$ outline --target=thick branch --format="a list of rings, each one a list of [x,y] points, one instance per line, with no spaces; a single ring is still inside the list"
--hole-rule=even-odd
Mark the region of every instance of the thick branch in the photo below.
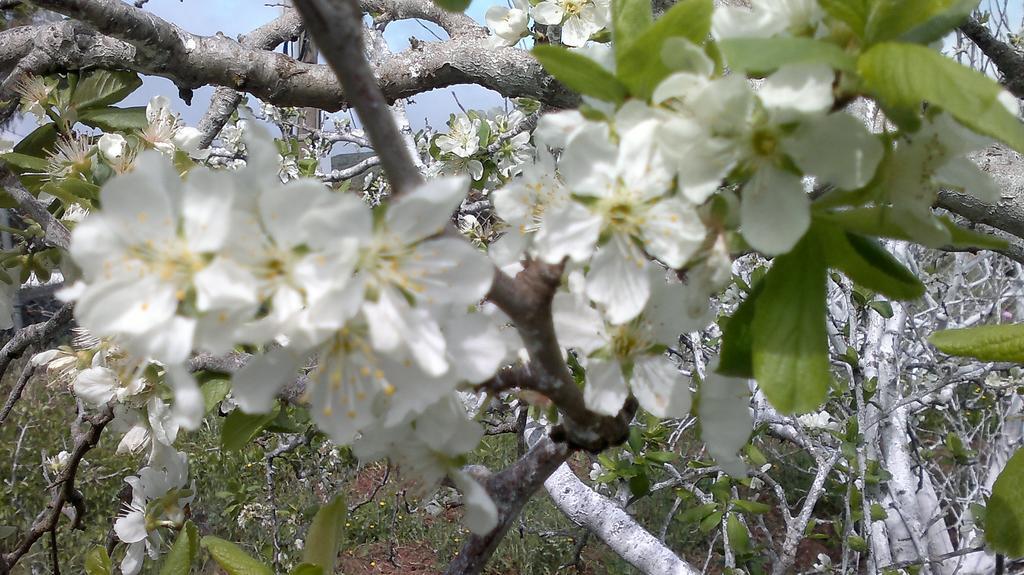
[[[971,39],[992,62],[1003,76],[1003,85],[1018,98],[1024,98],[1024,58],[1011,46],[995,37],[985,25],[970,17],[959,29]]]
[[[565,443],[555,442],[546,437],[540,440],[526,455],[510,467],[486,480],[486,487],[498,509],[498,526],[485,536],[471,536],[445,571],[446,575],[471,575],[481,573],[487,562],[526,503],[555,469],[562,465],[571,452]]]
[[[586,528],[604,542],[617,554],[641,572],[648,575],[696,575],[701,572],[679,557],[653,535],[640,525],[625,511],[614,502],[598,493],[577,478],[569,466],[563,464],[546,480],[544,486],[555,505],[574,522]]]
[[[296,11],[287,8],[280,17],[254,30],[240,39],[242,46],[253,49],[272,50],[282,43],[295,37],[301,32],[302,23]],[[198,147],[203,148],[209,147],[228,119],[241,102],[242,94],[230,88],[219,87],[215,91],[208,109],[199,123],[198,128],[204,135]]]
[[[38,5],[86,22],[89,26],[71,22],[20,28],[0,32],[0,66],[12,66],[32,54],[26,72],[41,74],[92,67],[126,69],[167,78],[183,89],[194,89],[208,84],[245,91],[275,105],[313,107],[335,112],[349,104],[332,71],[326,66],[299,62],[283,54],[249,48],[222,35],[202,36],[191,34],[166,21],[115,0],[77,0],[71,3],[60,0],[38,0]],[[465,33],[447,41],[422,43],[413,49],[383,58],[375,72],[385,98],[390,102],[434,89],[459,84],[478,84],[510,97],[531,97],[554,107],[573,107],[580,98],[550,77],[528,52],[514,48],[493,48],[485,36]],[[141,29],[158,29],[161,33],[142,39],[138,36]]]

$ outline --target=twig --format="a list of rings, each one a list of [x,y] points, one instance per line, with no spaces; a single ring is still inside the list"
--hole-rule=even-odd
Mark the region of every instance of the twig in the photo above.
[[[2,426],[11,412],[15,404],[20,398],[24,390],[35,371],[35,367],[30,361],[25,367],[10,394],[5,404],[0,412],[0,426]]]
[[[74,483],[80,464],[86,453],[98,444],[101,434],[106,425],[114,419],[113,408],[109,405],[99,413],[86,419],[91,425],[89,429],[75,435],[73,448],[67,463],[54,483],[54,492],[48,505],[39,515],[33,523],[29,531],[12,552],[0,557],[0,573],[8,572],[31,548],[45,533],[55,531],[65,503],[73,504],[76,511],[71,524],[71,528],[78,528],[83,520],[86,508],[83,496],[75,487]]]
[[[302,17],[306,27],[337,76],[348,98],[356,109],[373,148],[377,153],[392,189],[392,194],[396,196],[414,189],[422,182],[422,176],[416,168],[400,132],[391,115],[390,108],[365,57],[361,10],[356,0],[296,0],[295,5]]]
[[[21,357],[24,352],[33,344],[43,343],[55,337],[58,331],[66,325],[72,318],[73,304],[67,303],[58,310],[50,319],[45,322],[34,324],[21,329],[0,349],[0,377],[1,379],[11,362],[15,359]],[[4,419],[0,419],[1,425]]]

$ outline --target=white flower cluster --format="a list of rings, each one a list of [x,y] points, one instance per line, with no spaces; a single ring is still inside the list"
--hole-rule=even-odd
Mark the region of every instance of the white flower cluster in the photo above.
[[[269,411],[279,390],[314,356],[317,363],[306,391],[314,420],[336,443],[347,444],[373,425],[397,432],[415,422],[417,437],[450,457],[476,446],[469,432],[452,433],[450,413],[433,406],[451,401],[458,383],[479,383],[491,377],[507,356],[494,314],[469,312],[488,292],[494,271],[488,258],[461,239],[439,236],[469,189],[463,177],[437,178],[375,212],[353,195],[331,192],[319,181],[299,180],[282,184],[276,175],[277,153],[269,139],[253,138],[247,141],[248,163],[244,169],[218,172],[196,167],[182,180],[160,153],[142,153],[134,171],[114,178],[101,190],[102,207],[74,229],[71,253],[83,271],[83,279],[66,294],[76,299],[77,322],[93,333],[111,338],[134,356],[160,363],[175,394],[176,422],[195,429],[204,413],[202,394],[183,365],[193,350],[223,353],[240,344],[269,347],[233,377],[234,399],[245,412]],[[130,386],[114,389],[86,378],[76,389],[100,403],[135,390]],[[427,437],[427,420],[436,417],[439,436]],[[486,525],[493,514],[470,524]]]
[[[428,173],[439,175],[469,174],[480,186],[491,188],[520,173],[524,164],[528,163],[533,155],[529,132],[521,128],[527,118],[522,111],[515,109],[508,113],[498,112],[489,117],[475,113],[453,115],[448,123],[448,131],[433,138],[437,162],[431,166]]]
[[[486,23],[493,33],[492,41],[497,46],[512,46],[528,33],[529,19],[531,15],[537,24],[552,26],[561,26],[561,42],[567,46],[576,47],[582,46],[596,33],[610,25],[610,0],[544,0],[531,7],[530,3],[524,0],[516,0],[512,7],[498,6],[490,6],[485,15]]]

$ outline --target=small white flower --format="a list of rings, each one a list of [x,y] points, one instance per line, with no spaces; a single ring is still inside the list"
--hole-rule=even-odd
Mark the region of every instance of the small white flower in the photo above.
[[[499,5],[490,6],[484,15],[487,25],[494,34],[494,43],[498,46],[512,46],[528,32],[529,3],[522,0],[517,0],[512,8]]]
[[[609,25],[610,21],[610,2],[606,0],[544,0],[533,7],[532,15],[537,23],[547,25],[562,25],[562,32],[561,39],[563,44],[573,47],[583,46],[590,37],[595,33]]]
[[[121,159],[125,151],[126,141],[122,135],[114,133],[107,133],[100,137],[98,144],[98,148],[101,155],[107,160],[113,163]]]

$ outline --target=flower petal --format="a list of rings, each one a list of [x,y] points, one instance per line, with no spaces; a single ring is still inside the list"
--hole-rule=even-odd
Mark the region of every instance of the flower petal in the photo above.
[[[596,303],[603,304],[608,321],[613,324],[622,324],[636,317],[643,310],[650,293],[650,286],[646,258],[629,237],[618,233],[593,257],[587,277],[586,294]]]
[[[810,201],[798,176],[771,166],[765,166],[760,169],[743,189],[740,213],[743,236],[750,245],[765,255],[772,256],[789,252],[810,226]]]

